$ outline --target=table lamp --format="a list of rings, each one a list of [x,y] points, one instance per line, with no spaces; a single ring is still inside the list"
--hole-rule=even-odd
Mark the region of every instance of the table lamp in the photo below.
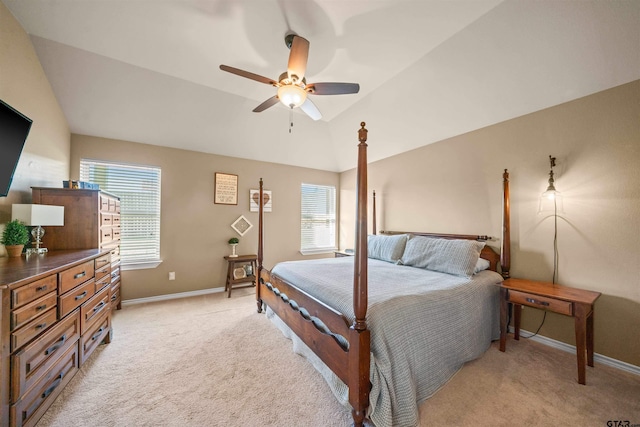
[[[12,220],[21,220],[25,225],[34,227],[31,232],[35,242],[35,248],[28,248],[26,251],[27,256],[33,253],[39,254],[47,252],[47,248],[41,247],[41,240],[45,233],[42,226],[64,226],[64,206],[58,206],[35,204],[12,204]]]

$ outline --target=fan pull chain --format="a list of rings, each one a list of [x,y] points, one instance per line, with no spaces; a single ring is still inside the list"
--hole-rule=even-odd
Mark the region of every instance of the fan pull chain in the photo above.
[[[289,113],[289,122],[290,124],[289,131],[290,135],[292,133],[293,121],[293,107],[291,107]]]

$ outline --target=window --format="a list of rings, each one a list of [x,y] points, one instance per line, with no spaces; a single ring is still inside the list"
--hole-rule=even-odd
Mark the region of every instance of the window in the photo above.
[[[160,198],[161,168],[81,159],[80,166],[80,180],[99,184],[100,189],[120,197],[121,201],[121,257],[123,269],[148,268],[157,266],[160,262]]]
[[[309,184],[303,183],[301,187],[301,253],[305,255],[319,253],[324,253],[336,250],[336,192],[335,187]]]

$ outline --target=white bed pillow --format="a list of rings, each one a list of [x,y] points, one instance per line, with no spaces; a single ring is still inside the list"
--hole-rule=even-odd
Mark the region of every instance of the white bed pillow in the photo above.
[[[483,258],[478,258],[474,271],[474,274],[484,270],[486,270],[490,268],[490,262],[487,260]]]
[[[397,263],[403,255],[408,236],[405,233],[400,235],[369,235],[367,243],[368,247],[368,257],[388,262]]]
[[[400,263],[404,265],[436,271],[464,277],[471,277],[474,273],[476,265],[481,251],[486,243],[473,240],[432,238],[421,236],[413,236],[407,241],[404,253],[401,258]]]

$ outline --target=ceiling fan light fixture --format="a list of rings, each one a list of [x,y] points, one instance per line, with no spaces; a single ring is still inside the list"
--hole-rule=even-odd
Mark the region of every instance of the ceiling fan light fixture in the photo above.
[[[280,101],[286,106],[290,108],[298,107],[304,103],[306,99],[307,95],[306,91],[300,87],[296,85],[283,85],[278,88],[277,94]]]

